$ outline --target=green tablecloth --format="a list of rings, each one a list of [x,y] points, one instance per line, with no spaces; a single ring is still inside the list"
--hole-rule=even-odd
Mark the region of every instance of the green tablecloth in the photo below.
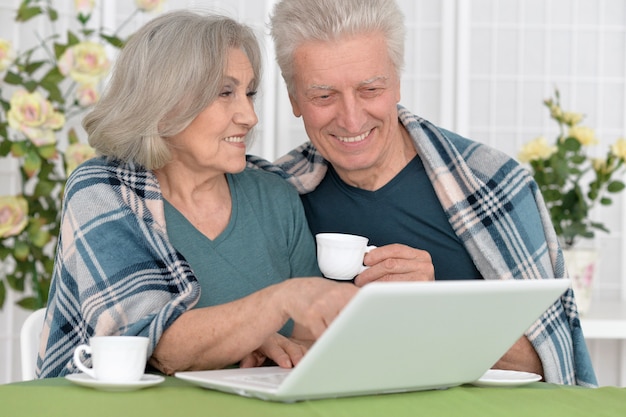
[[[535,383],[523,387],[507,388],[484,388],[464,386],[444,390],[299,402],[292,404],[272,403],[204,389],[173,378],[166,378],[165,382],[157,386],[136,391],[115,393],[98,391],[91,388],[75,386],[63,378],[0,385],[0,417],[101,417],[147,416],[190,417],[199,416],[208,417],[283,416],[296,417],[305,416],[318,417],[333,416],[356,417],[379,416],[383,417],[454,416],[506,417],[573,416],[595,417],[610,416],[626,416],[626,388],[606,387],[590,389]]]

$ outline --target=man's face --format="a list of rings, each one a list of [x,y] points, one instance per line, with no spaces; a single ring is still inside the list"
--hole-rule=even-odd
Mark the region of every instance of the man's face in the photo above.
[[[381,168],[390,158],[391,154],[401,142],[396,104],[400,101],[400,84],[396,70],[389,58],[386,43],[382,34],[378,32],[353,36],[330,42],[313,41],[302,44],[294,53],[294,95],[290,97],[294,114],[298,117],[302,116],[308,136],[317,149],[333,166],[342,178],[369,175]]]

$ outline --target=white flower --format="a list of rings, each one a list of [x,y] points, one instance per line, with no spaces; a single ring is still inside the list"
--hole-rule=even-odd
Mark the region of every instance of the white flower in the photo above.
[[[140,10],[146,12],[159,11],[161,8],[164,0],[135,0],[136,7]]]
[[[626,161],[626,139],[622,138],[619,138],[611,147],[611,152],[617,157],[621,159]]]
[[[556,146],[550,146],[547,141],[545,137],[539,137],[527,143],[522,147],[518,156],[519,160],[524,163],[527,163],[533,160],[538,160],[547,159],[558,150]]]
[[[95,6],[95,0],[74,0],[75,8],[78,14],[85,16],[87,16],[91,14]]]
[[[15,52],[10,41],[4,39],[0,39],[0,71],[2,71],[9,67],[13,62],[15,58]]]
[[[23,197],[15,196],[2,196],[0,199],[0,238],[4,238],[17,235],[25,228],[28,222],[28,203]]]
[[[598,144],[598,139],[596,138],[594,130],[588,127],[582,126],[572,126],[569,131],[569,136],[574,138],[579,141],[581,145],[586,146]]]
[[[76,95],[78,101],[81,106],[86,107],[93,105],[97,102],[99,98],[99,94],[97,89],[95,85],[89,84],[82,84],[77,88]]]
[[[77,44],[67,49],[59,60],[58,65],[60,72],[65,76],[69,75],[74,80],[80,84],[95,84],[108,73],[110,62],[107,57],[104,46],[94,42],[86,41]]]
[[[37,146],[47,145],[56,143],[56,138],[52,130],[61,129],[65,123],[65,117],[61,112],[56,112],[49,101],[47,100],[38,92],[29,93],[24,90],[18,90],[12,96],[10,102],[10,108],[7,114],[8,123],[11,128],[21,131]]]
[[[64,155],[66,164],[66,174],[69,178],[70,173],[75,169],[83,162],[94,157],[96,154],[94,149],[88,145],[83,143],[76,143],[68,146]]]

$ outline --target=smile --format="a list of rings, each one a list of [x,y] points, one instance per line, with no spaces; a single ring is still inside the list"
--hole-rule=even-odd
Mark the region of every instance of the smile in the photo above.
[[[246,138],[242,136],[240,137],[230,137],[224,138],[224,141],[232,143],[243,143],[245,139]]]
[[[367,137],[371,132],[371,130],[368,131],[360,135],[352,137],[346,137],[336,136],[337,139],[342,142],[347,143],[357,142],[361,141]]]

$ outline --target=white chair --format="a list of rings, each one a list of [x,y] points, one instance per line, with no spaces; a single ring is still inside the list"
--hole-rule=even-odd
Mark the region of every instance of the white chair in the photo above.
[[[35,311],[28,316],[21,328],[20,336],[22,380],[26,381],[35,379],[36,363],[39,349],[40,337],[43,326],[46,308],[42,308]]]

